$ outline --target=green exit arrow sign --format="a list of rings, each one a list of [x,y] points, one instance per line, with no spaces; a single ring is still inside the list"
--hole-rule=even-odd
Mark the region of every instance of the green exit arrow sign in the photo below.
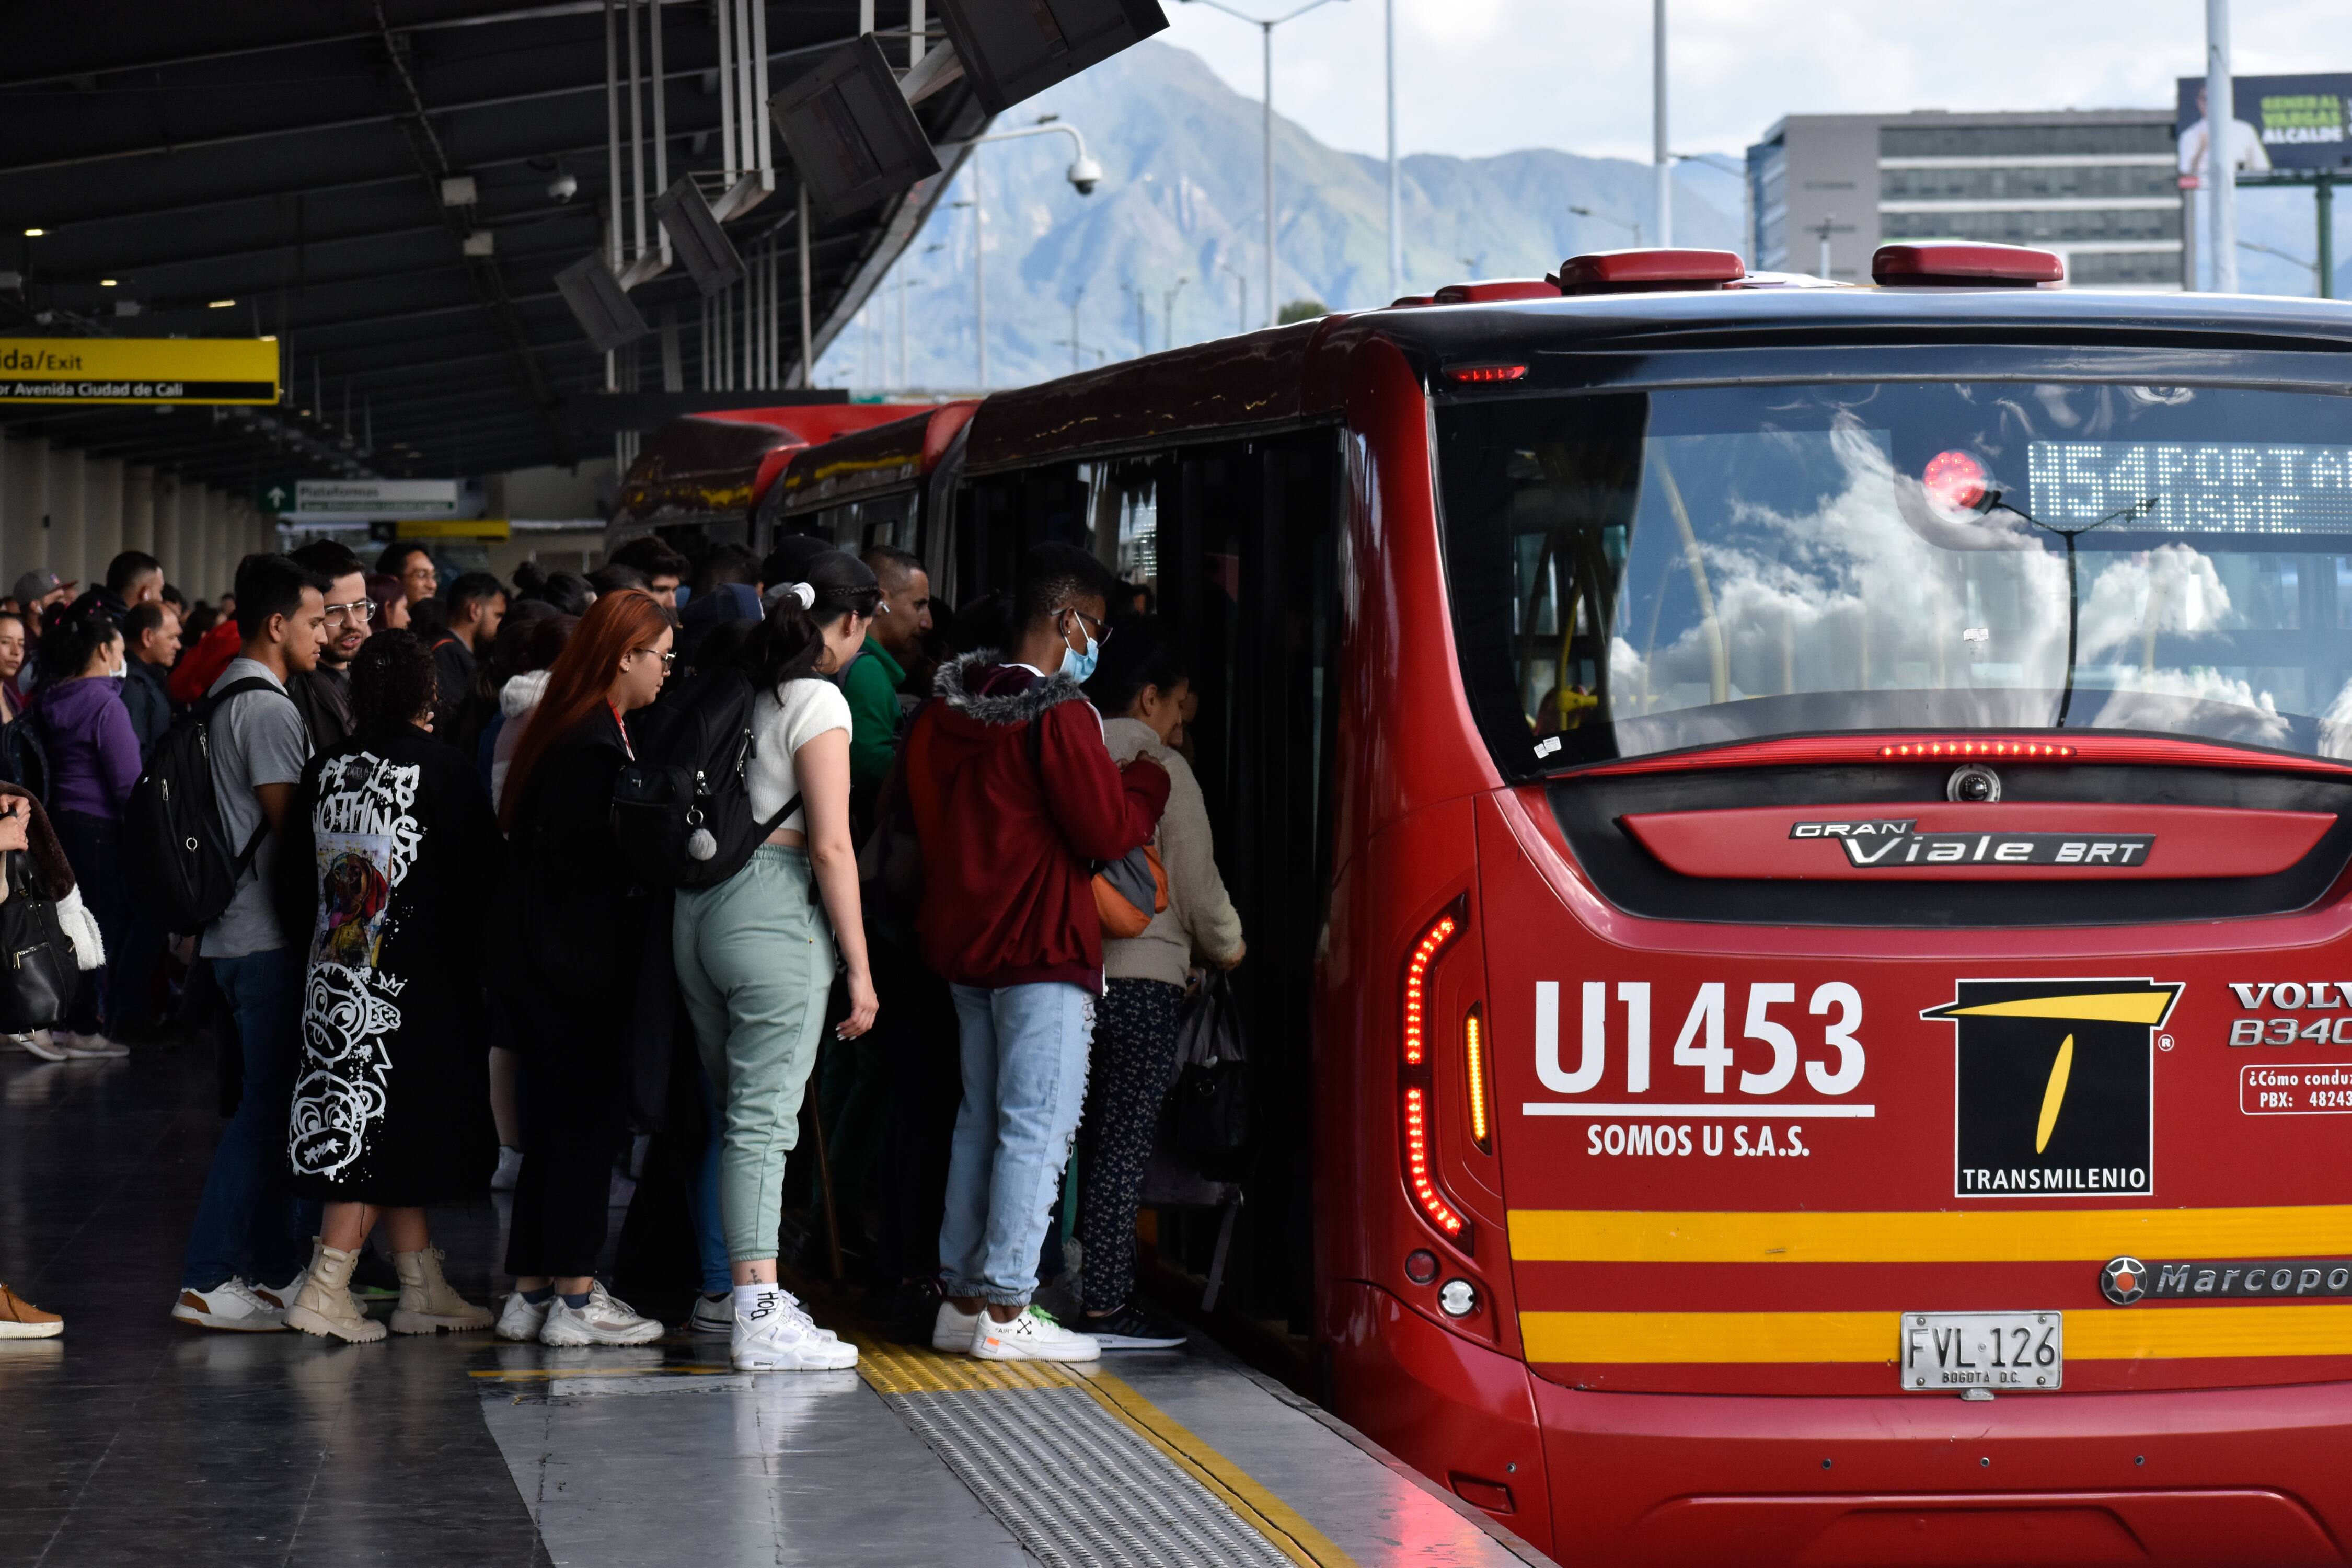
[[[268,513],[276,514],[294,510],[298,495],[297,484],[291,480],[265,482],[258,489],[257,499],[258,510]]]

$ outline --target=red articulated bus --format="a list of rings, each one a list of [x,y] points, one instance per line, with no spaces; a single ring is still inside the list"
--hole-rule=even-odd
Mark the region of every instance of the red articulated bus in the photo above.
[[[880,544],[916,551],[925,536],[927,518],[946,515],[962,472],[963,437],[979,404],[964,399],[802,449],[792,458],[778,482],[769,489],[755,512],[754,531],[764,546],[784,532],[819,535],[856,554]]]
[[[606,552],[633,538],[654,532],[680,544],[729,542],[763,549],[753,527],[755,515],[794,454],[848,432],[902,418],[911,411],[904,405],[844,403],[715,411],[681,416],[649,433],[624,479],[618,505],[604,531]]]
[[[964,431],[958,488],[918,530],[937,591],[954,603],[1006,584],[1024,544],[1071,540],[1150,588],[1187,647],[1202,710],[1191,736],[1223,867],[1248,926],[1258,1142],[1236,1264],[1247,1311],[1312,1339],[1328,1401],[1359,1428],[1561,1561],[1605,1563],[2337,1563],[2352,1535],[2352,320],[2330,302],[2065,291],[2055,257],[1996,247],[1883,250],[1872,289],[1743,275],[1727,255],[1651,252],[1576,258],[1549,291],[1521,284],[1251,334],[987,398]]]

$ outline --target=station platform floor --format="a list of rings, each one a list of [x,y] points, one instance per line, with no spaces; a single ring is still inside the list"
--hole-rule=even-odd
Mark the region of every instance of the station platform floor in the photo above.
[[[1115,1354],[1092,1369],[992,1365],[866,1340],[856,1372],[748,1376],[729,1368],[722,1339],[680,1333],[635,1350],[556,1350],[473,1334],[348,1346],[294,1333],[208,1333],[169,1319],[184,1243],[216,1132],[210,1063],[201,1051],[167,1049],[113,1062],[47,1063],[0,1052],[0,1279],[68,1321],[60,1339],[0,1342],[0,1568],[126,1564],[707,1565],[854,1563],[857,1568],[1236,1564],[1466,1568],[1547,1561],[1323,1412],[1197,1337],[1181,1352]],[[501,1215],[488,1199],[431,1215],[453,1282],[476,1300],[500,1291]]]

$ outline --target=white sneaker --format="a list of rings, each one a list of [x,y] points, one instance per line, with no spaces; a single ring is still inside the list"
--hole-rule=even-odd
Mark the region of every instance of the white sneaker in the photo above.
[[[518,1184],[523,1156],[521,1151],[501,1145],[499,1152],[498,1163],[490,1183],[492,1191],[512,1192]]]
[[[67,1057],[86,1059],[121,1058],[131,1055],[129,1047],[109,1039],[101,1033],[84,1035],[68,1032],[60,1043]]]
[[[1066,1330],[1047,1313],[1031,1305],[1011,1322],[998,1323],[983,1310],[971,1342],[971,1353],[977,1359],[999,1361],[1045,1361],[1066,1363],[1090,1363],[1099,1360],[1100,1347],[1093,1337]]]
[[[814,1323],[789,1293],[780,1289],[762,1293],[748,1314],[737,1317],[731,1330],[730,1358],[734,1369],[743,1371],[845,1370],[857,1364],[857,1350]]]
[[[282,1331],[286,1328],[283,1305],[268,1300],[240,1279],[234,1278],[207,1292],[184,1289],[171,1313],[175,1320],[205,1328],[234,1331]]]
[[[732,1292],[698,1295],[686,1325],[689,1332],[713,1334],[732,1334],[736,1321]]]
[[[625,1303],[613,1297],[600,1282],[593,1284],[587,1303],[576,1309],[566,1304],[560,1294],[551,1298],[540,1336],[541,1343],[558,1346],[637,1345],[660,1338],[667,1330],[658,1321],[637,1314]]]
[[[57,1062],[66,1060],[68,1054],[65,1047],[57,1043],[50,1029],[40,1029],[26,1034],[11,1035],[6,1037],[10,1044],[45,1061]]]
[[[551,1294],[546,1302],[533,1304],[525,1300],[519,1289],[503,1298],[500,1313],[495,1327],[498,1335],[507,1340],[522,1342],[533,1342],[539,1340],[555,1299]]]
[[[986,1313],[966,1314],[957,1309],[952,1301],[943,1300],[938,1308],[932,1333],[932,1345],[935,1350],[946,1353],[971,1353],[980,1321]]]

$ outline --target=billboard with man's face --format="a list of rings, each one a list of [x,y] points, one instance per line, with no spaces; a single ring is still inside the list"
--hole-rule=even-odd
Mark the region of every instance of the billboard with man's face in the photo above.
[[[2239,170],[2352,168],[2352,73],[2284,76],[2242,76],[2232,79],[2236,123],[2227,143]],[[2204,102],[2206,83],[2203,78],[2179,79],[2177,117],[2180,173],[2191,183],[2204,170],[2209,137]]]

